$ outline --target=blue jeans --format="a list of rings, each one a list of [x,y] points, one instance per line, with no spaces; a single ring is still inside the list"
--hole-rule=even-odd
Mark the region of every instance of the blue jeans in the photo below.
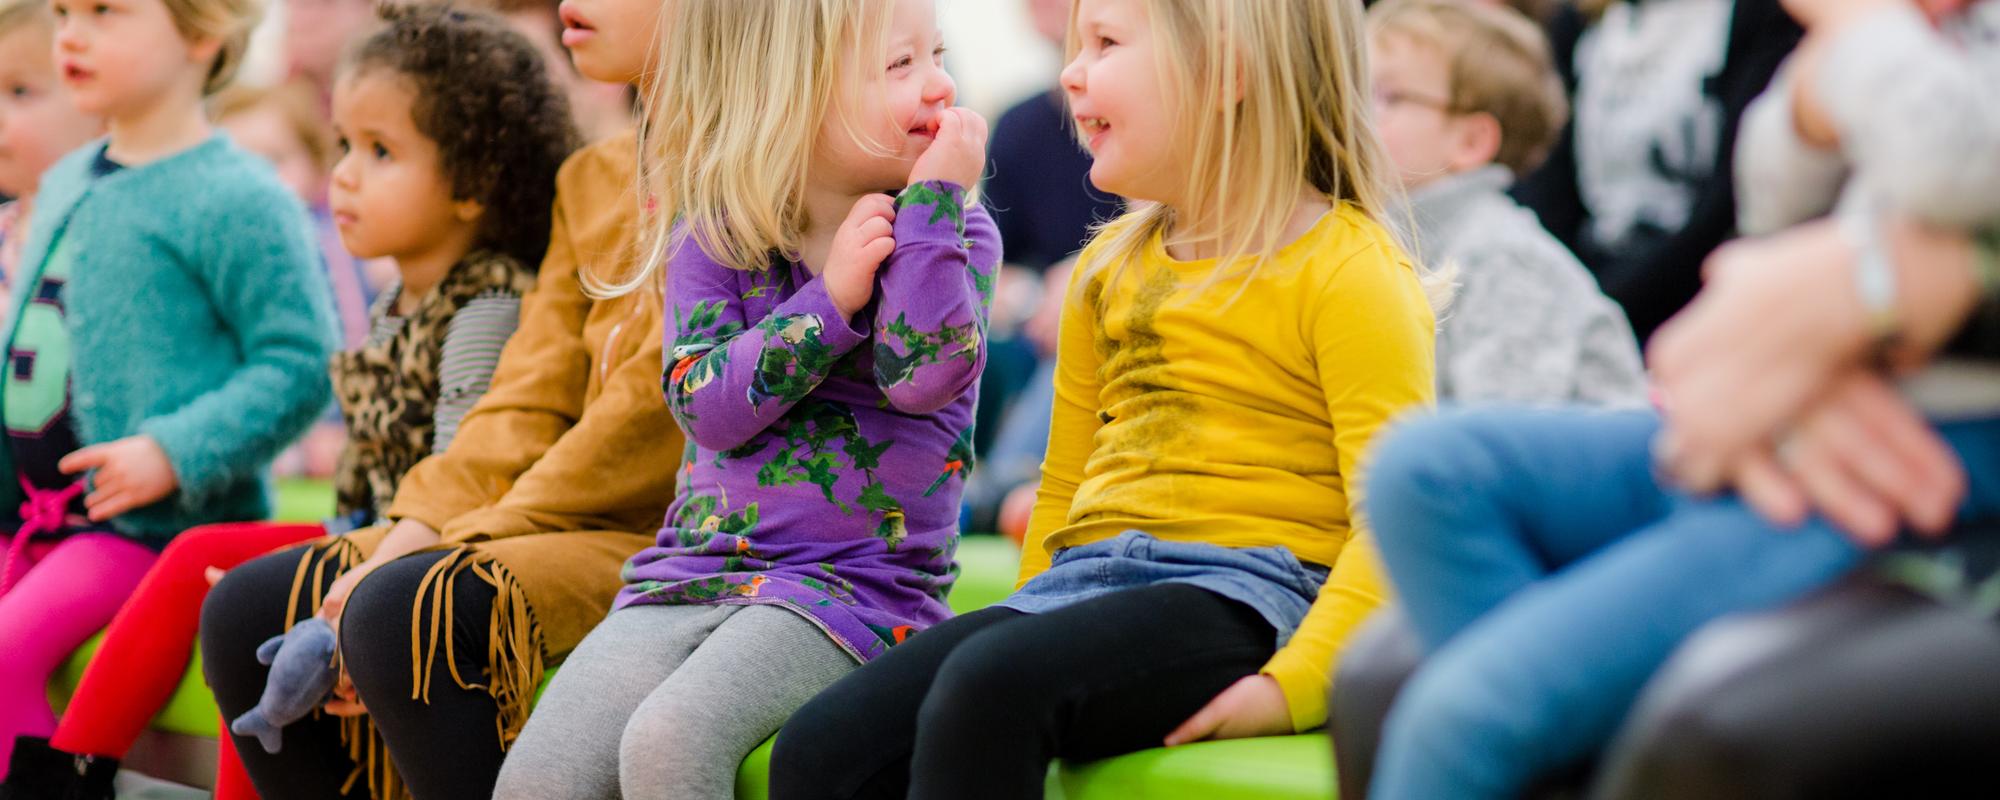
[[[1656,480],[1648,447],[1661,422],[1651,412],[1483,410],[1447,414],[1402,425],[1385,439],[1367,480],[1367,506],[1386,565],[1428,656],[1390,712],[1370,794],[1378,800],[1512,798],[1543,773],[1587,759],[1616,730],[1640,689],[1678,644],[1700,626],[1723,615],[1776,606],[1828,585],[1858,565],[1865,553],[1822,518],[1791,531],[1770,526],[1734,497],[1695,499],[1676,493]],[[1960,517],[1988,516],[2000,505],[2000,421],[1946,424],[1938,428],[1966,465],[1972,484]]]

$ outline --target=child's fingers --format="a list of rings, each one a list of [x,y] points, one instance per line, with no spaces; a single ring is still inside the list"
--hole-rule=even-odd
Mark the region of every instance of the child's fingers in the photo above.
[[[894,229],[893,223],[887,219],[878,216],[870,218],[863,222],[858,229],[861,238],[864,242],[883,237],[892,236]]]
[[[1203,740],[1210,737],[1220,726],[1220,720],[1205,709],[1169,734],[1164,741],[1164,746],[1174,747]]]
[[[1171,747],[1198,741],[1208,738],[1216,733],[1223,724],[1226,714],[1221,701],[1227,696],[1227,692],[1212,700],[1194,715],[1169,734],[1164,741],[1165,746]]]
[[[885,195],[871,194],[859,199],[852,208],[849,216],[845,221],[845,226],[857,229],[876,219],[893,221],[895,214],[894,199]]]
[[[110,451],[106,445],[94,445],[80,448],[58,461],[58,469],[65,474],[74,474],[103,466],[110,461]]]
[[[878,265],[893,253],[895,246],[895,240],[887,236],[873,239],[864,244],[861,249],[861,254],[865,263]]]
[[[352,717],[364,715],[366,710],[346,670],[342,669],[337,680],[332,696],[324,705],[324,710],[331,715],[343,717]]]
[[[101,522],[118,516],[130,510],[135,504],[132,496],[129,492],[121,491],[113,492],[100,491],[92,493],[85,498],[87,515],[94,522]]]
[[[976,142],[985,142],[990,129],[984,117],[969,109],[957,109],[962,122],[965,128],[967,138]]]

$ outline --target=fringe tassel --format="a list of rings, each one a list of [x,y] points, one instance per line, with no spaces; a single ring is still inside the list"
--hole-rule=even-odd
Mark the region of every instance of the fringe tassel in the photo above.
[[[516,578],[500,562],[463,546],[452,551],[430,568],[419,585],[412,609],[412,699],[428,703],[428,691],[443,642],[443,660],[455,684],[462,689],[487,691],[500,707],[496,723],[497,744],[504,752],[523,729],[545,670],[541,629]],[[485,683],[469,682],[458,668],[453,635],[456,624],[453,589],[457,580],[468,573],[495,589],[496,596],[490,621],[487,660],[491,678]],[[348,795],[365,774],[370,796],[376,800],[410,800],[380,736],[366,716],[343,718],[340,737],[356,767],[340,791]],[[295,623],[300,597],[311,586],[311,608],[318,608],[327,571],[337,576],[361,561],[359,548],[339,538],[306,554],[296,576],[286,628]]]
[[[289,596],[283,630],[288,631],[302,619],[302,613],[307,616],[316,613],[324,598],[324,591],[333,578],[345,573],[363,560],[359,547],[344,537],[338,537],[308,549],[301,558]],[[309,592],[309,603],[301,604],[301,597]]]
[[[305,615],[315,613],[324,600],[324,588],[334,579],[350,570],[364,560],[360,548],[342,536],[311,548],[301,558],[289,597],[284,628],[287,632]],[[399,779],[377,734],[365,716],[342,718],[340,725],[342,743],[347,746],[349,758],[357,765],[339,790],[342,795],[350,795],[363,776],[367,776],[371,796],[380,800],[408,800]],[[316,720],[322,712],[316,709],[313,713]],[[336,649],[336,664],[340,656]]]

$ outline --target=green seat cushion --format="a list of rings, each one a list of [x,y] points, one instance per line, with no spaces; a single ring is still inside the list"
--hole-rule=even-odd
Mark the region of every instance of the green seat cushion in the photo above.
[[[1154,749],[1081,765],[1055,764],[1051,769],[1044,794],[1051,800],[1123,800],[1140,797],[1167,800],[1332,800],[1337,794],[1330,742],[1324,733],[1292,736],[1207,742],[1170,749]],[[736,800],[762,800],[768,796],[772,741],[766,741],[746,758],[738,771]]]
[[[1012,593],[1019,569],[1020,549],[1009,540],[998,535],[969,535],[961,538],[956,555],[961,571],[948,597],[948,602],[955,614],[963,614],[989,606]]]
[[[154,729],[179,734],[212,738],[217,735],[219,712],[201,676],[200,656],[198,650],[167,703],[155,717],[151,725]],[[74,692],[90,660],[102,644],[102,634],[98,634],[74,653],[48,684],[51,695],[65,702]]]
[[[763,800],[768,797],[769,787],[769,768],[775,737],[771,737],[751,752],[740,765],[735,788],[735,800]]]
[[[293,522],[317,522],[333,517],[335,506],[335,492],[330,481],[306,479],[284,479],[276,482],[276,492],[273,518],[278,521]]]
[[[1047,798],[1067,800],[1107,800],[1136,797],[1196,800],[1327,800],[1336,796],[1331,745],[1325,733],[1277,737],[1206,742],[1169,749],[1154,749],[1081,765],[1057,765],[1051,775]]]

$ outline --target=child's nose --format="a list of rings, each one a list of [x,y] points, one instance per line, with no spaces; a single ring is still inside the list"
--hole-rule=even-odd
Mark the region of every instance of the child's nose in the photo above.
[[[923,100],[928,104],[952,105],[955,99],[955,82],[944,69],[934,69],[930,78],[926,83],[924,89]]]
[[[330,174],[331,184],[343,190],[351,190],[356,186],[357,176],[352,157],[344,156],[336,162]]]
[[[1073,95],[1080,94],[1085,90],[1085,70],[1082,64],[1081,55],[1065,65],[1059,76],[1059,83],[1066,93]]]

